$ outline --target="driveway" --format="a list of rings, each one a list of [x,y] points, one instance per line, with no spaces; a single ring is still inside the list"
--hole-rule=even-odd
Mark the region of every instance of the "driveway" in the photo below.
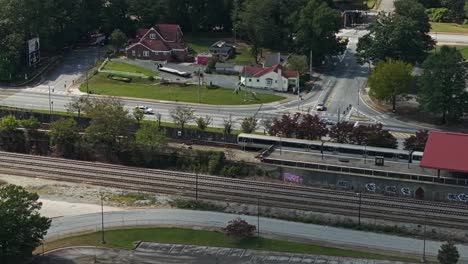
[[[198,83],[198,77],[194,73],[199,70],[203,71],[205,69],[203,67],[191,64],[185,63],[168,63],[163,66],[171,68],[181,71],[185,72],[192,73],[192,78],[185,78],[181,77],[171,74],[160,72],[160,76],[165,79],[175,81],[185,81],[189,82]],[[212,83],[213,85],[217,85],[221,87],[235,89],[240,78],[236,75],[228,75],[208,74],[204,74],[204,83],[208,84]],[[153,71],[157,71],[157,63],[150,61],[136,60],[116,59],[112,59],[113,61],[117,61],[144,67]]]

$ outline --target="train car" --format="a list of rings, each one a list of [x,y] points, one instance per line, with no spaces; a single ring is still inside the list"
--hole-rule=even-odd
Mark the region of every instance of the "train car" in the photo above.
[[[272,146],[278,146],[305,151],[313,150],[323,152],[325,154],[337,155],[339,154],[361,156],[365,156],[370,158],[377,157],[382,157],[396,161],[419,162],[422,158],[423,152],[411,152],[404,150],[366,146],[329,142],[315,141],[298,139],[286,138],[271,136],[248,134],[240,134],[238,137],[238,144],[243,147],[247,148],[266,149]]]

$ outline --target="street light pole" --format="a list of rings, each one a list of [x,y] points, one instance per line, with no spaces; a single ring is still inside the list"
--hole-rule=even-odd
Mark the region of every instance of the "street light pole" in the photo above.
[[[195,193],[196,191],[195,195],[196,197],[196,201],[198,201],[198,170],[196,173],[196,188]]]
[[[360,193],[356,193],[356,194],[359,198],[358,214],[358,226],[360,229],[361,225],[361,211],[362,197],[362,193],[358,192]]]
[[[49,84],[48,86],[48,90],[49,94],[48,92],[49,98],[49,110],[50,112],[49,111],[50,117],[50,123],[52,120],[52,111],[51,96],[51,88]]]
[[[101,202],[101,236],[102,234],[101,240],[102,238],[101,243],[103,244],[107,243],[105,242],[104,225],[104,216],[103,203],[103,199],[102,194],[100,194]]]
[[[257,237],[260,237],[260,212],[259,208],[260,204],[260,198],[257,194]]]
[[[424,223],[423,240],[423,251],[422,262],[425,263],[426,263],[426,256],[425,258],[426,250],[426,233],[427,217],[427,213],[425,213]]]

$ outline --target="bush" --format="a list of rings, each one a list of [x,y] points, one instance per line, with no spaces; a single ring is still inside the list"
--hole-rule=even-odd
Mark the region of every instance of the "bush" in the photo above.
[[[246,221],[240,218],[236,218],[236,219],[231,220],[228,224],[223,230],[225,231],[226,235],[240,238],[242,237],[246,237],[253,236],[256,230],[256,226],[250,224]]]
[[[109,75],[108,78],[112,80],[128,83],[129,83],[133,80],[131,78],[127,77],[117,76],[113,75]]]
[[[449,19],[449,10],[446,8],[430,8],[426,10],[426,11],[430,21],[433,22],[447,22]]]
[[[148,79],[148,80],[152,82],[156,80],[155,79],[153,76],[149,76]]]
[[[180,209],[188,209],[192,210],[209,211],[222,212],[224,211],[224,207],[215,205],[216,204],[201,201],[191,200],[186,200],[176,199],[171,205]]]

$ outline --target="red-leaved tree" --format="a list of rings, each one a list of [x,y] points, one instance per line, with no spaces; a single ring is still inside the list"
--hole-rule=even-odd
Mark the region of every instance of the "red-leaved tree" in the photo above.
[[[297,138],[303,139],[312,140],[320,139],[328,134],[328,130],[325,123],[323,122],[322,121],[318,115],[313,115],[307,114],[303,116],[302,117],[300,122],[298,125],[297,134]]]
[[[280,119],[276,119],[274,120],[270,130],[270,134],[274,136],[278,136],[280,135],[284,137],[292,137],[296,131],[298,126],[298,120],[301,114],[297,113],[293,115],[288,114],[284,114]]]
[[[347,122],[339,122],[331,127],[329,133],[329,137],[334,141],[338,143],[342,143],[347,144],[351,142],[351,139],[353,134],[354,124]]]
[[[237,218],[230,221],[229,222],[227,226],[223,229],[226,234],[226,235],[239,238],[242,237],[246,237],[253,236],[256,230],[256,226],[250,224],[246,221],[240,218]]]
[[[417,131],[415,135],[413,135],[405,140],[404,145],[405,150],[422,151],[424,151],[429,134],[429,130],[419,130],[421,131]]]

